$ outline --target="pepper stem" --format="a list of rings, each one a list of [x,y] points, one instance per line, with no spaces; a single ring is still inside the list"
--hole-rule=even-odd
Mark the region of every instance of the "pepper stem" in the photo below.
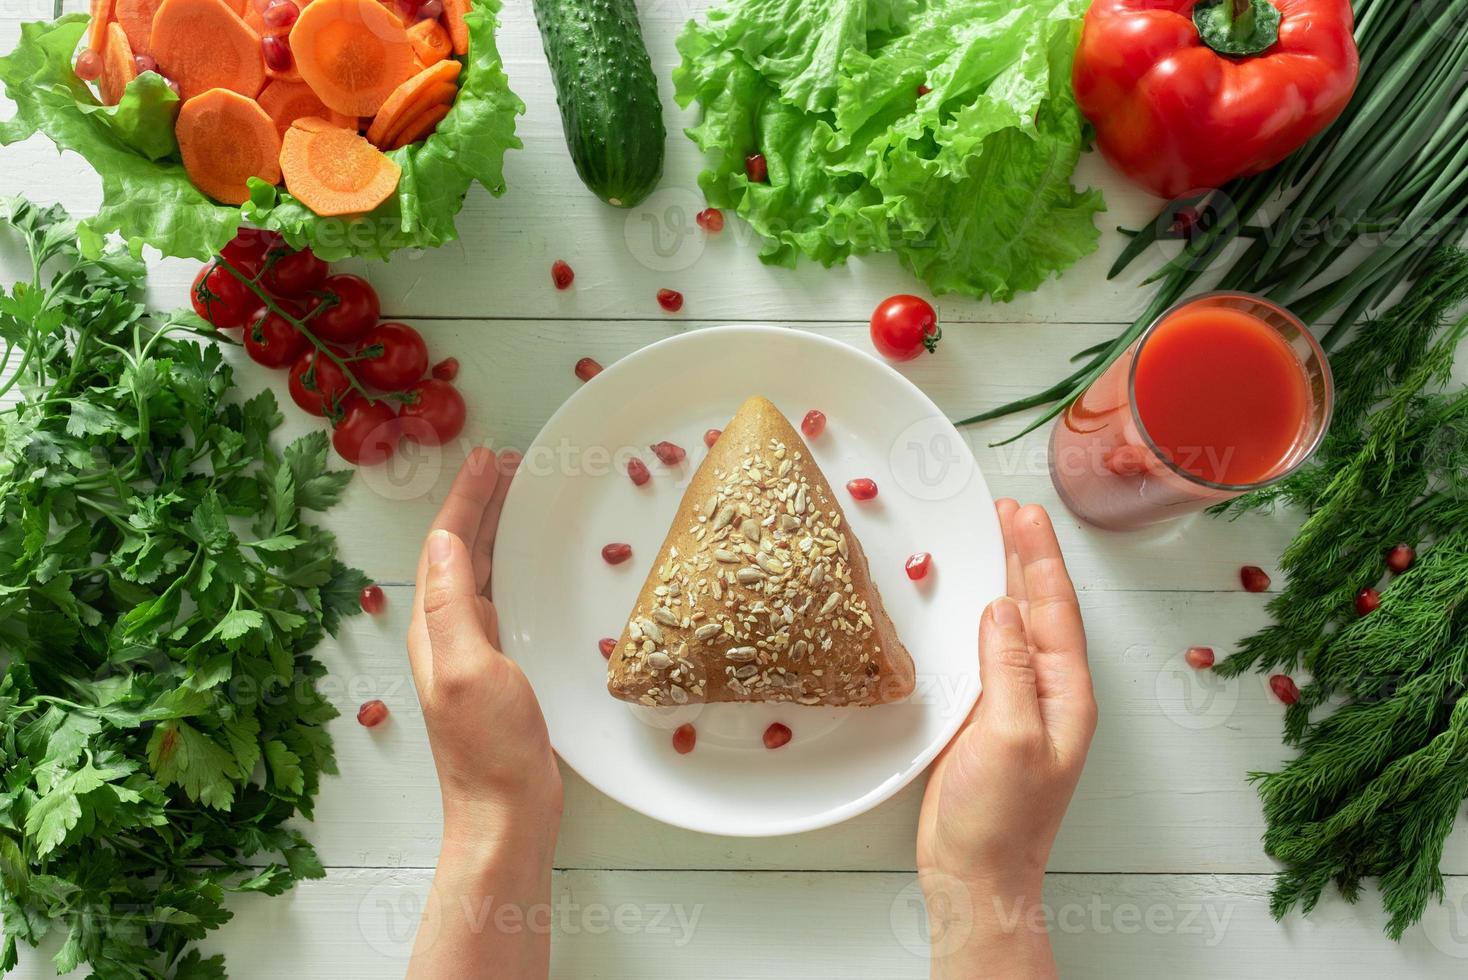
[[[1278,40],[1281,17],[1279,9],[1269,0],[1204,0],[1194,7],[1193,20],[1201,38],[1206,45],[1220,54],[1235,57],[1244,57],[1263,53]]]

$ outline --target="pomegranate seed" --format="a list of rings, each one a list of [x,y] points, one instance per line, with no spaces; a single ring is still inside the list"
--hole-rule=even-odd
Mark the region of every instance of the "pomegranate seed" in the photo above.
[[[760,153],[754,153],[747,156],[745,160],[746,174],[749,181],[755,183],[768,183],[768,168],[766,158]]]
[[[1365,588],[1359,592],[1355,598],[1355,610],[1358,616],[1365,616],[1375,611],[1380,607],[1381,601],[1380,593],[1375,588]]]
[[[1270,576],[1257,566],[1243,566],[1240,570],[1240,578],[1243,588],[1247,591],[1253,593],[1262,593],[1269,589],[1271,582]]]
[[[155,59],[147,55],[135,55],[134,60],[136,70],[139,74],[157,71],[157,63]]]
[[[274,71],[282,73],[289,72],[293,65],[294,59],[288,42],[285,37],[267,36],[261,40],[263,58],[267,67]]]
[[[359,597],[359,605],[363,612],[370,615],[376,615],[381,613],[385,607],[385,595],[382,589],[376,585],[369,585],[361,589]]]
[[[662,308],[669,312],[677,312],[682,309],[684,298],[680,292],[670,289],[664,288],[658,290],[657,301]]]
[[[1187,664],[1194,669],[1201,670],[1209,669],[1214,665],[1216,658],[1214,650],[1209,647],[1195,646],[1188,648],[1185,657]]]
[[[373,699],[362,704],[357,713],[357,720],[360,725],[367,728],[376,727],[386,720],[389,714],[389,709],[383,701],[378,699]]]
[[[918,97],[924,96],[932,91],[931,87],[926,84],[919,84],[916,89],[916,93]]]
[[[878,488],[874,481],[868,478],[858,478],[847,482],[847,488],[852,497],[859,501],[873,500],[878,494]]]
[[[1386,558],[1386,565],[1393,574],[1400,574],[1408,570],[1415,563],[1416,553],[1411,546],[1404,544],[1398,544],[1389,551]]]
[[[777,722],[770,725],[763,734],[763,741],[766,748],[772,750],[780,748],[789,743],[792,737],[791,729],[785,725]]]
[[[604,658],[609,660],[616,648],[617,642],[615,638],[608,637],[598,640],[598,646],[601,654]]]
[[[670,442],[662,441],[650,447],[659,460],[666,465],[672,466],[677,465],[685,459],[687,453],[682,448]]]
[[[704,433],[703,438],[704,444],[711,449],[717,441],[722,433],[720,429],[710,428]]]
[[[932,564],[932,557],[930,553],[922,552],[910,556],[905,563],[905,570],[908,577],[914,581],[922,580],[927,576]]]
[[[724,226],[724,217],[721,211],[715,208],[707,208],[695,215],[697,224],[710,234],[715,234],[721,232]]]
[[[1277,674],[1269,677],[1269,683],[1271,690],[1280,701],[1287,705],[1292,705],[1298,702],[1300,698],[1300,692],[1294,680],[1287,675]]]
[[[603,371],[603,367],[597,361],[589,357],[583,357],[576,362],[575,369],[576,376],[584,382],[589,381]]]
[[[616,565],[626,561],[632,556],[632,549],[630,544],[622,543],[612,543],[604,546],[601,553],[603,558],[608,564]]]
[[[442,17],[444,12],[444,6],[441,0],[427,0],[417,9],[417,17],[421,20],[436,20]]]
[[[815,439],[822,435],[826,427],[827,419],[823,412],[816,410],[811,410],[804,417],[801,424],[801,430],[808,438]]]
[[[450,382],[457,378],[460,368],[460,363],[455,357],[449,357],[434,365],[431,372],[434,379]]]
[[[291,27],[296,21],[299,15],[299,7],[291,0],[270,0],[262,13],[262,19],[266,25],[272,28],[282,29]]]
[[[85,49],[79,53],[75,65],[75,72],[78,78],[84,81],[89,82],[97,80],[102,72],[102,59],[98,53],[90,49]]]
[[[556,289],[565,290],[569,288],[574,280],[575,274],[570,265],[563,260],[556,260],[552,265],[551,269],[552,279]]]
[[[697,736],[693,724],[683,724],[674,731],[672,738],[673,748],[680,754],[688,754],[695,748]]]
[[[627,463],[627,471],[630,478],[634,485],[639,486],[645,485],[650,479],[650,472],[644,461],[634,457]]]

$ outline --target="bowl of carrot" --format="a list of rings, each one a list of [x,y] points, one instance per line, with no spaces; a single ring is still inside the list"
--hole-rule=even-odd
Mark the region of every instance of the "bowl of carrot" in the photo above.
[[[524,104],[510,91],[494,38],[499,0],[92,0],[91,13],[24,25],[16,51],[0,59],[0,79],[17,108],[16,119],[0,125],[0,144],[40,133],[87,158],[103,178],[104,206],[87,224],[98,237],[112,231],[169,255],[204,258],[217,252],[244,222],[280,233],[293,247],[310,247],[325,260],[356,255],[383,257],[402,247],[433,247],[457,236],[454,220],[472,183],[503,194],[503,152],[519,146],[513,125]]]

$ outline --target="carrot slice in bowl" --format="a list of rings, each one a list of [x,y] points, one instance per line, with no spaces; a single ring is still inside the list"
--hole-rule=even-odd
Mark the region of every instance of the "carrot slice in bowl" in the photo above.
[[[163,74],[178,84],[182,98],[186,101],[214,88],[230,89],[252,99],[258,93],[266,80],[259,36],[222,0],[162,0],[154,17],[149,47]]]
[[[289,36],[298,72],[329,108],[347,115],[374,116],[396,87],[415,74],[413,48],[401,21],[375,0],[315,0],[302,11]]]
[[[396,87],[382,104],[367,132],[368,141],[382,147],[396,128],[427,105],[430,97],[442,102],[443,87],[448,86],[450,102],[456,89],[456,81],[462,68],[461,62],[453,60],[443,60],[419,72]]]
[[[101,96],[104,104],[115,105],[120,102],[127,86],[138,74],[135,61],[124,30],[115,20],[107,26],[102,57],[102,73],[98,81]]]
[[[452,109],[452,104],[436,104],[428,107],[407,121],[390,139],[386,149],[393,150],[415,143],[433,133],[438,125]]]
[[[161,0],[116,0],[115,7],[116,20],[125,32],[134,55],[148,55],[153,21]]]
[[[100,56],[104,53],[107,42],[107,29],[114,17],[114,0],[91,0],[90,7],[90,23],[88,29],[88,48]]]
[[[407,32],[419,63],[424,67],[431,66],[447,58],[452,52],[452,43],[447,31],[438,20],[424,19],[409,27]]]
[[[472,8],[471,0],[444,0],[444,15],[448,32],[451,39],[453,52],[460,55],[468,53],[469,37],[468,25],[463,18]]]
[[[273,120],[282,139],[295,120],[311,117],[323,118],[334,125],[356,132],[358,125],[358,118],[335,113],[325,106],[306,83],[280,80],[269,81],[256,99],[259,104]]]
[[[248,178],[257,177],[271,184],[279,183],[281,139],[272,118],[253,100],[229,89],[215,88],[187,100],[179,112],[176,133],[185,169],[193,183],[208,195],[224,203],[235,205],[244,203],[249,197]]]
[[[401,172],[397,164],[355,132],[333,126],[328,120],[310,117],[296,120],[285,135],[280,154],[280,166],[287,190],[316,214],[324,217],[359,214],[372,211],[395,192]],[[334,0],[315,0],[317,5]]]

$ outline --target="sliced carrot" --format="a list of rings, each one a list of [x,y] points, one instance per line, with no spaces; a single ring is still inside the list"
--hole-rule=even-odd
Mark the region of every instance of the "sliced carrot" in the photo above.
[[[472,9],[471,0],[444,0],[444,16],[448,33],[451,39],[453,52],[460,55],[468,53],[469,39],[468,26],[463,17]]]
[[[268,113],[254,100],[227,89],[215,88],[187,100],[179,112],[176,133],[185,169],[195,186],[217,200],[229,204],[241,204],[249,198],[248,179],[254,176],[273,184],[280,182],[280,136]]]
[[[101,56],[106,46],[107,40],[107,28],[114,16],[114,0],[91,0],[90,7],[90,22],[88,32],[88,48]]]
[[[347,115],[374,115],[399,84],[414,75],[413,48],[401,21],[375,0],[316,0],[304,9],[290,33],[291,46],[299,73],[329,108]]]
[[[415,23],[407,32],[419,63],[424,67],[430,66],[447,58],[452,51],[452,41],[442,24],[438,20],[424,19]]]
[[[163,74],[177,83],[185,101],[214,88],[228,89],[253,99],[266,80],[259,36],[222,0],[162,0],[154,18],[149,47]]]
[[[99,80],[99,87],[104,104],[115,105],[119,103],[127,86],[137,75],[137,68],[126,34],[121,26],[115,21],[108,25],[102,57],[102,73]]]
[[[115,11],[116,19],[125,32],[134,55],[151,54],[149,46],[153,19],[161,0],[115,0]]]
[[[305,118],[296,121],[285,135],[280,155],[280,165],[288,191],[319,216],[333,216],[366,213],[373,210],[395,192],[401,173],[399,166],[355,132],[333,126],[325,119]],[[316,4],[331,3],[335,0],[316,0]]]
[[[395,128],[415,113],[417,101],[426,97],[435,89],[445,85],[454,86],[463,64],[455,60],[445,59],[414,75],[396,87],[381,105],[367,134],[368,141],[383,147]]]
[[[249,0],[225,0],[226,4],[238,15],[243,17],[248,7],[255,5]]]
[[[407,121],[391,139],[386,149],[393,150],[415,143],[432,134],[438,125],[452,109],[452,104],[439,104],[430,106]]]
[[[326,107],[305,83],[280,80],[269,81],[256,99],[259,104],[273,120],[282,139],[294,120],[310,117],[321,117],[334,125],[356,132],[359,119],[335,113]]]

